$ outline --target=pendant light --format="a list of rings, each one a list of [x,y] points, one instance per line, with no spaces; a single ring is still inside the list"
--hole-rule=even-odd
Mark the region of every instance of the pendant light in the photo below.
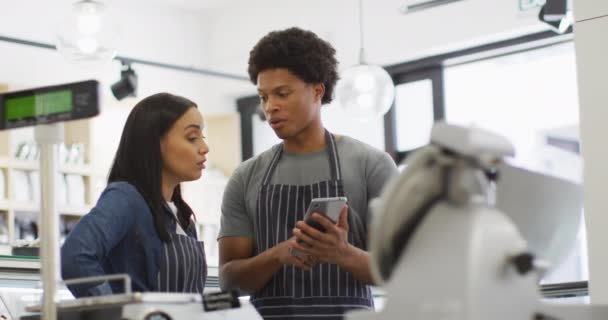
[[[104,62],[111,61],[116,54],[116,49],[115,44],[117,37],[117,27],[113,22],[105,16],[105,7],[103,3],[93,0],[82,0],[73,4],[70,13],[61,24],[58,32],[56,46],[57,50],[69,60],[73,62]]]
[[[360,41],[359,64],[351,67],[343,71],[336,88],[336,99],[338,104],[349,117],[355,118],[360,120],[369,121],[381,117],[389,110],[393,103],[395,94],[395,87],[391,76],[380,66],[368,64],[365,57],[363,33],[363,15],[362,0],[359,0],[359,23]]]

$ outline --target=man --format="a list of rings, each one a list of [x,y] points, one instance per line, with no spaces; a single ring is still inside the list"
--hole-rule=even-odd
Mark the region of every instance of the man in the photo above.
[[[373,299],[369,285],[372,281],[368,254],[366,250],[368,211],[368,201],[379,194],[385,182],[397,172],[395,164],[387,154],[352,138],[332,135],[323,126],[321,119],[321,105],[331,102],[337,78],[337,63],[333,47],[313,33],[295,28],[270,33],[259,41],[250,53],[248,73],[252,82],[257,85],[263,111],[272,129],[283,142],[240,165],[230,180],[224,194],[219,240],[220,258],[220,284],[223,289],[240,289],[252,293],[251,301],[264,318],[341,319],[344,312],[351,309],[373,309]],[[312,218],[327,230],[322,233],[301,221],[312,198],[347,196],[348,202],[336,224],[317,213]],[[294,256],[290,253],[295,249],[308,255]]]

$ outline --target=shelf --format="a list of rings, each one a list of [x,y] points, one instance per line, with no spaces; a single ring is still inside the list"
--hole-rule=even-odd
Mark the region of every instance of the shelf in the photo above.
[[[92,209],[92,205],[77,206],[65,205],[60,205],[56,208],[60,215],[82,216],[88,213]],[[8,210],[12,209],[16,211],[39,212],[40,210],[40,203],[35,203],[15,202],[11,204],[7,204],[7,209],[3,209],[0,205],[0,210]]]
[[[8,279],[11,280],[29,280],[40,281],[40,271],[41,263],[39,257],[13,256],[0,254],[0,281]],[[208,266],[208,273],[205,288],[217,289],[219,287],[218,270],[217,266]]]
[[[92,205],[87,205],[83,206],[60,206],[58,209],[59,215],[77,216],[81,217],[90,212],[93,207]]]
[[[8,162],[8,167],[13,169],[20,170],[29,171],[33,171],[38,170],[39,164],[37,161],[29,160],[22,160],[10,159]]]
[[[16,211],[36,212],[40,211],[40,204],[32,202],[14,202],[11,204],[9,204],[9,207]]]
[[[8,168],[16,170],[31,171],[35,171],[39,169],[39,162],[37,161],[27,160],[9,159],[5,157],[0,157],[0,168]],[[61,164],[57,167],[59,172],[65,174],[73,174],[77,175],[88,176],[92,175],[92,166],[87,164]]]
[[[0,255],[0,268],[9,268],[32,269],[36,270],[40,269],[40,262],[38,257],[11,256],[6,256]]]
[[[66,174],[73,174],[77,175],[88,176],[92,175],[92,168],[90,165],[82,164],[75,164],[73,165],[63,164],[59,166],[59,172]]]

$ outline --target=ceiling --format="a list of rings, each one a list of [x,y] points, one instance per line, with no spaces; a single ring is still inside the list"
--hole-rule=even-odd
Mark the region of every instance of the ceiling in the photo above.
[[[203,13],[206,11],[231,6],[238,2],[245,3],[246,0],[126,0],[95,0],[111,7],[127,9],[141,8],[169,8],[181,11],[186,11],[196,13]],[[74,3],[78,2],[83,0],[55,0],[58,5],[69,6]]]
[[[236,2],[245,0],[128,0],[131,2],[136,2],[142,5],[156,5],[173,8],[178,10],[189,11],[203,12],[207,10],[215,9],[232,5]],[[105,0],[98,0],[103,1]]]

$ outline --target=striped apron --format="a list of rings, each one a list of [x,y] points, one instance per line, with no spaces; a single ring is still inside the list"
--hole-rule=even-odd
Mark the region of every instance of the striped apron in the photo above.
[[[341,319],[344,312],[353,309],[373,309],[373,300],[370,287],[357,280],[348,272],[333,264],[318,264],[308,272],[285,264],[261,290],[251,297],[251,302],[265,319],[295,318],[300,319]],[[317,182],[310,185],[297,186],[293,185],[270,184],[271,178],[281,157],[283,148],[279,147],[265,173],[262,186],[257,198],[257,214],[254,226],[256,245],[255,254],[259,254],[292,237],[292,230],[298,220],[303,220],[307,207],[313,198],[344,196],[340,165],[334,137],[326,131],[325,136],[331,171],[331,180]],[[350,230],[348,236],[348,242],[360,248],[366,247],[363,236],[365,228],[359,217],[351,208],[348,215]]]
[[[191,237],[170,232],[170,241],[163,244],[163,254],[161,260],[161,266],[158,274],[157,285],[159,292],[172,292],[203,293],[204,288],[207,275],[207,267],[203,242]]]

